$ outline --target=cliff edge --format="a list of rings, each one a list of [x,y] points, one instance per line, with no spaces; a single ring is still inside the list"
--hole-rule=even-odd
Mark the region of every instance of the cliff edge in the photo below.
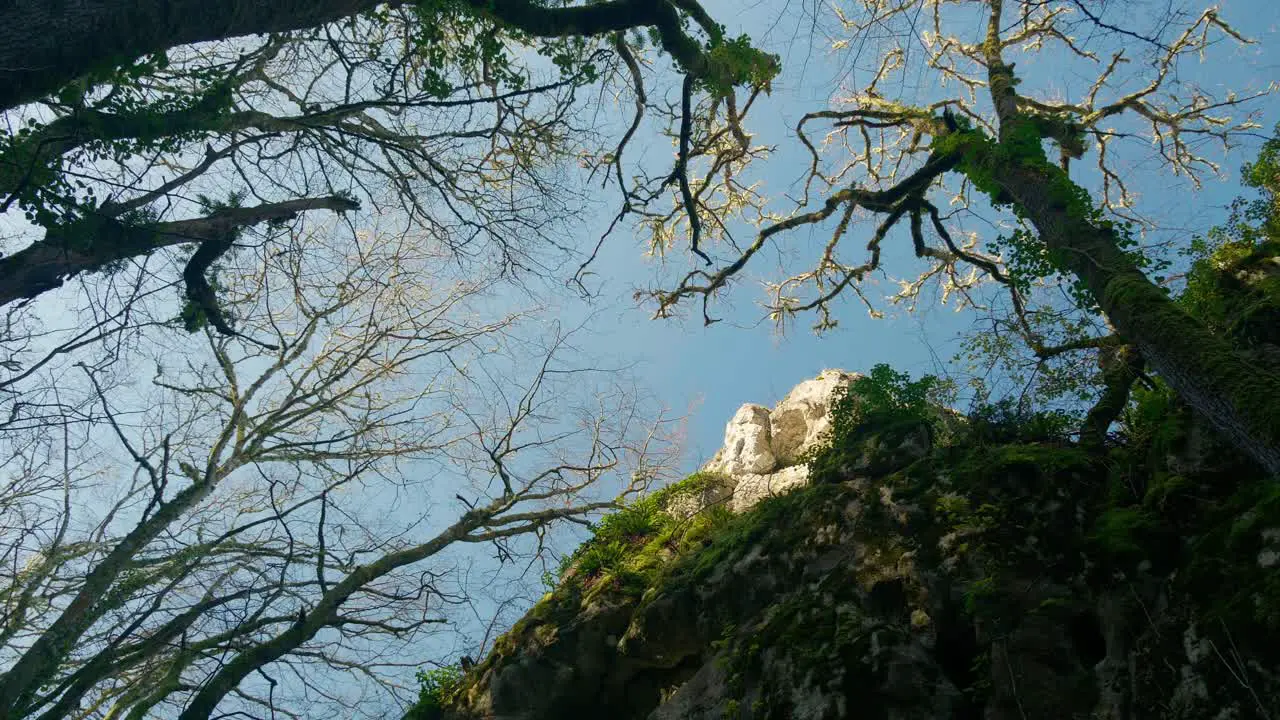
[[[727,425],[725,447],[698,473],[603,520],[548,594],[459,682],[425,696],[410,718],[529,720],[580,718],[724,720],[730,718],[962,720],[1280,718],[1280,492],[1256,468],[1206,437],[1204,429],[1164,395],[1145,396],[1126,420],[1126,439],[1100,449],[1079,447],[1055,416],[989,409],[964,419],[927,401],[923,382],[829,371],[796,387],[775,409],[746,404]]]

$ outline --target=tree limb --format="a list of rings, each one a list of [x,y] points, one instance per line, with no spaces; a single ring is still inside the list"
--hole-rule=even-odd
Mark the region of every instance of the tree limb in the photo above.
[[[329,196],[266,204],[245,208],[228,208],[200,218],[160,223],[149,226],[128,225],[114,218],[94,217],[74,224],[49,229],[44,239],[0,260],[0,276],[7,281],[0,287],[0,305],[23,299],[32,299],[45,292],[59,287],[69,278],[80,273],[100,270],[112,263],[148,253],[161,248],[187,243],[217,240],[237,230],[264,222],[286,220],[308,210],[327,209],[336,212],[353,211],[359,207],[355,201],[347,197]]]
[[[0,109],[10,109],[52,94],[78,78],[178,46],[248,35],[280,32],[318,26],[380,7],[397,8],[409,4],[401,0],[285,0],[270,2],[256,0],[144,0],[122,3],[111,0],[80,0],[61,7],[37,0],[17,0],[0,6]],[[707,66],[701,43],[684,31],[681,12],[668,0],[616,0],[579,6],[549,7],[527,0],[460,0],[473,11],[536,37],[596,36],[639,27],[653,27],[659,32],[663,48],[688,72],[699,75]],[[697,4],[684,0],[681,6]]]

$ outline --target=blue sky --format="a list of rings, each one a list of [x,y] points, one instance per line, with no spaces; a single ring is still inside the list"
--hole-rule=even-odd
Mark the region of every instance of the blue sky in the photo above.
[[[845,302],[839,327],[817,337],[803,318],[781,337],[758,304],[764,298],[759,286],[743,281],[714,310],[723,321],[705,328],[696,310],[672,320],[649,320],[650,310],[631,301],[631,288],[651,286],[654,276],[670,279],[688,258],[679,255],[665,274],[651,259],[641,258],[638,242],[622,232],[611,239],[596,270],[613,283],[594,308],[599,315],[589,324],[594,338],[585,345],[622,361],[635,362],[641,381],[674,412],[690,411],[685,468],[703,462],[721,443],[724,424],[742,402],[773,404],[797,383],[830,366],[863,372],[878,362],[914,373],[959,371],[950,361],[956,350],[955,335],[969,326],[973,315],[935,306],[913,315],[885,306],[886,319],[873,320],[857,302]],[[762,1],[745,5],[722,1],[707,3],[712,14],[728,24],[731,36],[743,32],[783,58],[784,69],[766,106],[753,111],[752,124],[759,141],[778,145],[779,152],[770,160],[770,188],[783,191],[804,165],[792,128],[802,112],[825,108],[834,82],[843,77],[845,56],[829,53],[796,29],[801,2]],[[1180,66],[1179,71],[1210,89],[1258,87],[1280,77],[1280,5],[1271,0],[1227,0],[1220,5],[1222,16],[1258,42],[1246,48],[1216,46],[1203,67]],[[1224,179],[1208,183],[1198,195],[1176,184],[1158,164],[1138,161],[1128,179],[1150,213],[1185,238],[1222,220],[1227,203],[1239,192],[1238,167],[1255,153],[1254,142],[1223,158]],[[1280,98],[1273,96],[1262,101],[1264,130],[1280,120]],[[751,279],[769,272],[769,257],[760,257]],[[1084,79],[1061,78],[1059,83],[1069,89],[1082,86]],[[613,207],[601,207],[599,218],[607,218]],[[855,68],[853,84],[866,82]],[[884,264],[893,273],[893,255]],[[1046,54],[1051,69],[1056,58]],[[894,285],[881,281],[881,291]]]

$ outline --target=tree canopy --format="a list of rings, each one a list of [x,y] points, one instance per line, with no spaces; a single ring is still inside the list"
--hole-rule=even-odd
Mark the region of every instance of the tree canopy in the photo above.
[[[673,463],[672,424],[620,373],[582,353],[530,286],[572,286],[589,306],[607,243],[659,258],[666,282],[635,295],[659,319],[694,305],[711,325],[727,292],[752,273],[766,275],[765,315],[781,326],[810,315],[818,331],[836,327],[849,297],[870,309],[955,300],[982,322],[966,341],[971,360],[1012,378],[1035,373],[1041,396],[1076,394],[1078,444],[1096,453],[1132,404],[1133,387],[1168,389],[1268,473],[1280,474],[1280,358],[1274,320],[1280,147],[1254,112],[1274,86],[1206,88],[1181,70],[1252,42],[1233,18],[1189,0],[1163,8],[1070,0],[855,0],[813,12],[809,32],[853,68],[828,104],[803,109],[790,137],[769,137],[769,95],[783,68],[756,33],[698,0],[322,2],[78,2],[69,10],[26,0],[0,7],[0,214],[5,218],[0,259],[0,559],[0,719],[349,713],[366,687],[387,702],[413,700],[421,643],[466,611],[513,602],[529,569],[548,558],[549,538],[659,481]],[[1135,155],[1193,186],[1221,172],[1220,151],[1264,140],[1243,182],[1260,193],[1204,237],[1165,227],[1132,188]],[[875,297],[868,284],[896,263],[910,275],[888,299]],[[492,546],[498,569],[472,574],[464,547]],[[604,202],[610,210],[598,236],[583,214]],[[925,393],[884,367],[878,381]],[[778,164],[788,142],[804,162]],[[772,276],[767,256],[788,256]]]

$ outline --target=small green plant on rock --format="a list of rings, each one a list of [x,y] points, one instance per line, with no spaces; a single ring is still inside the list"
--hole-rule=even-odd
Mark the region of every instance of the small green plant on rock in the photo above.
[[[837,387],[831,400],[830,427],[826,442],[814,448],[804,459],[809,466],[810,476],[817,483],[836,481],[862,460],[873,437],[880,439],[879,445],[886,446],[915,430],[925,429],[931,434],[940,426],[939,406],[949,393],[951,387],[930,374],[913,381],[909,374],[895,371],[888,365],[878,364],[865,376],[858,377],[846,387]]]
[[[459,665],[449,665],[418,672],[417,677],[420,687],[418,701],[407,716],[405,720],[431,720],[440,716],[443,711],[456,697],[463,684],[464,673]]]
[[[980,445],[990,445],[1008,443],[1065,442],[1079,424],[1079,418],[1064,410],[1034,411],[1010,398],[1005,398],[995,402],[979,404],[968,413],[964,442]]]
[[[615,588],[637,597],[653,584],[674,558],[704,546],[712,535],[730,521],[732,513],[722,505],[705,506],[688,517],[679,517],[668,512],[668,506],[678,497],[700,497],[709,486],[722,481],[718,475],[700,472],[649,495],[639,498],[604,517],[592,526],[592,536],[570,555],[562,559],[558,574],[546,573],[542,581],[550,592],[556,592],[571,569],[569,584],[585,589],[590,587],[589,597]]]

